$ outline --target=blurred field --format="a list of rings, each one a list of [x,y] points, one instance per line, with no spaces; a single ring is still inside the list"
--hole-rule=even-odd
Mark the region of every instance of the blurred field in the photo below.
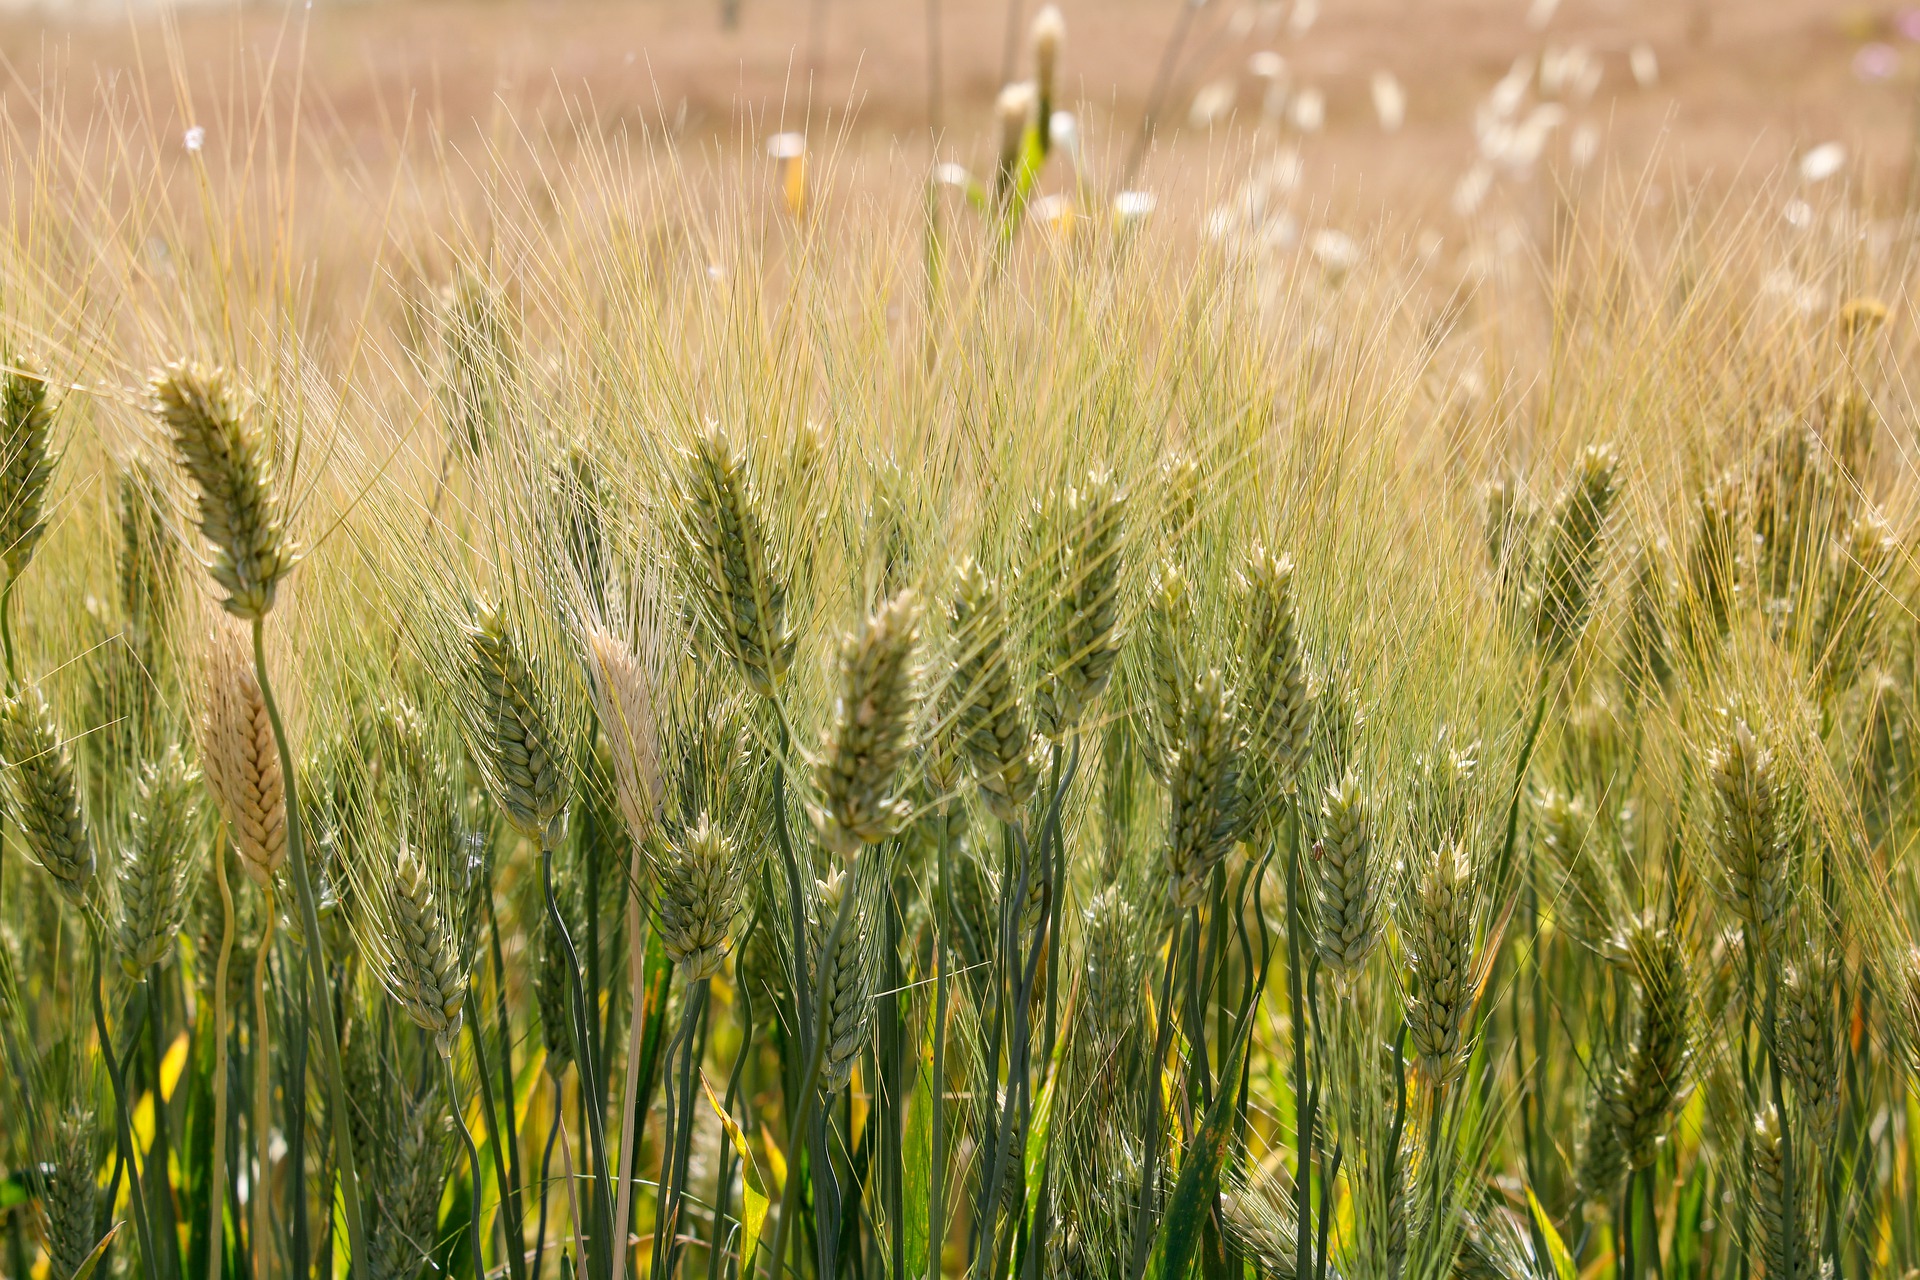
[[[271,78],[286,103],[298,96],[311,148],[378,162],[422,141],[430,119],[454,148],[508,128],[601,131],[617,140],[664,133],[690,143],[753,143],[777,129],[802,129],[847,157],[924,166],[932,114],[944,129],[943,155],[977,165],[990,163],[992,96],[1027,69],[1007,59],[1009,10],[999,3],[940,3],[938,94],[929,91],[928,6],[884,0],[743,0],[735,29],[722,29],[719,0],[389,0],[385,3],[187,7],[168,16],[86,1],[16,9],[0,23],[9,123],[29,130],[58,82],[69,109],[103,92],[146,94],[164,125],[206,124],[233,105],[235,84]],[[1893,201],[1903,187],[1920,46],[1903,38],[1901,9],[1801,0],[1718,1],[1568,0],[1551,13],[1515,0],[1324,0],[1319,6],[1215,2],[1196,11],[1169,84],[1156,158],[1161,173],[1220,177],[1245,164],[1245,136],[1258,129],[1302,144],[1304,195],[1352,205],[1364,217],[1405,200],[1445,197],[1476,157],[1475,109],[1517,60],[1588,54],[1599,74],[1556,95],[1566,109],[1538,161],[1562,168],[1577,134],[1595,140],[1623,172],[1654,159],[1710,184],[1780,172],[1812,144],[1842,141],[1874,199]],[[1111,182],[1135,139],[1181,7],[1170,0],[1066,0],[1069,40],[1063,70],[1093,168]],[[1250,58],[1267,50],[1283,57],[1292,93],[1279,121],[1268,120]],[[1384,71],[1405,89],[1405,126],[1391,136],[1380,126],[1371,85]],[[1303,90],[1324,97],[1324,127],[1305,133],[1284,117]],[[1014,0],[1020,27],[1036,5]]]

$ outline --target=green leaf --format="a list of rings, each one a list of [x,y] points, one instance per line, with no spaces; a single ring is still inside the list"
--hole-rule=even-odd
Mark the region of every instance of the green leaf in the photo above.
[[[750,1275],[755,1251],[767,1216],[770,1199],[746,1139],[736,1120],[726,1111],[702,1071],[701,1082],[706,1098],[719,1119],[728,1138],[742,1162],[744,1193],[741,1216],[742,1234],[740,1245],[741,1275]]]
[[[1187,1152],[1161,1228],[1160,1245],[1164,1257],[1158,1273],[1162,1280],[1184,1280],[1217,1196],[1219,1178],[1231,1142],[1237,1089],[1221,1088]],[[1224,1082],[1238,1079],[1248,1039],[1243,1031],[1218,1078]]]
[[[13,1208],[28,1202],[32,1197],[26,1181],[26,1174],[24,1170],[17,1170],[0,1182],[0,1211]]]
[[[88,1280],[102,1260],[123,1223],[117,1222],[112,1225],[75,1272],[71,1280]]]
[[[904,1227],[905,1249],[911,1275],[917,1275],[927,1255],[931,1210],[932,1110],[931,1063],[922,1061],[922,1041],[912,1046],[908,1059],[914,1064],[914,1082],[907,1127],[903,1140],[902,1196],[905,1219]],[[933,1002],[929,1000],[927,1017],[930,1035],[934,1016]]]
[[[1552,1264],[1557,1280],[1577,1280],[1577,1273],[1569,1250],[1530,1186],[1527,1191],[1528,1203],[1537,1229],[1546,1246],[1548,1257]]]

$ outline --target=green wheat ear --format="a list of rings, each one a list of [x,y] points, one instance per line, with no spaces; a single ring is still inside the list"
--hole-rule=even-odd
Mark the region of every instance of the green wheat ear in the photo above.
[[[1295,570],[1290,557],[1275,554],[1256,544],[1251,550],[1240,574],[1241,618],[1244,640],[1243,662],[1251,784],[1265,817],[1297,789],[1299,773],[1305,758],[1312,718],[1305,648],[1300,637],[1295,600]]]
[[[1204,895],[1207,879],[1244,832],[1247,818],[1241,782],[1243,740],[1236,719],[1235,698],[1217,667],[1199,678],[1185,699],[1180,739],[1168,766],[1170,803],[1166,863],[1172,904],[1181,911],[1195,907]]]
[[[191,846],[198,832],[200,776],[175,744],[156,761],[145,762],[139,775],[129,835],[119,870],[121,912],[118,942],[123,965],[131,977],[171,961],[197,884],[200,862]]]
[[[1450,1084],[1464,1062],[1465,1039],[1475,993],[1473,876],[1464,849],[1456,844],[1443,847],[1427,859],[1416,887],[1404,939],[1411,971],[1407,1013],[1408,1041],[1426,1078],[1438,1085]]]
[[[559,731],[554,712],[527,657],[520,637],[495,606],[477,601],[463,630],[466,647],[461,707],[468,744],[493,799],[517,831],[533,842],[551,841],[569,802],[571,752]]]
[[[663,949],[690,984],[717,975],[733,945],[732,928],[740,912],[746,867],[734,841],[714,827],[704,812],[692,829],[666,843],[665,854],[655,859],[656,907]]]
[[[685,454],[675,514],[692,595],[717,647],[738,664],[751,689],[772,698],[791,665],[798,643],[788,621],[788,586],[745,462],[716,423],[696,432]]]
[[[891,836],[905,823],[911,805],[900,792],[899,774],[912,749],[918,690],[919,604],[911,592],[903,592],[881,607],[858,632],[845,638],[840,647],[834,714],[812,773],[819,799],[813,810],[814,825],[823,844],[845,857]]]
[[[177,460],[195,487],[199,528],[214,552],[208,570],[227,594],[222,606],[245,621],[263,618],[274,604],[279,583],[295,566],[295,547],[285,532],[270,449],[253,417],[242,406],[225,372],[179,361],[153,374],[148,388],[151,411],[167,431]]]
[[[45,532],[46,495],[59,455],[50,447],[54,408],[49,402],[46,377],[28,366],[10,368],[0,380],[0,517],[0,553],[4,554],[9,577],[17,577],[25,570]]]
[[[851,874],[837,868],[827,879],[816,881],[814,912],[807,922],[817,995],[823,1010],[826,1029],[820,1084],[823,1095],[831,1097],[849,1084],[856,1060],[869,1039],[875,980],[874,949],[871,944],[872,920],[868,902]],[[831,955],[823,954],[847,893],[856,895]]]
[[[1672,930],[1637,921],[1629,927],[1624,947],[1640,987],[1638,1027],[1628,1059],[1617,1068],[1607,1092],[1606,1103],[1621,1154],[1630,1170],[1644,1170],[1653,1164],[1683,1094],[1684,1074],[1689,1052],[1690,981],[1682,949]]]
[[[947,611],[954,655],[947,688],[954,728],[988,810],[1005,823],[1017,821],[1021,807],[1031,798],[1038,784],[1033,730],[1015,684],[1007,601],[999,583],[971,556],[959,565]]]
[[[85,901],[95,875],[96,856],[81,806],[71,753],[56,724],[48,704],[37,688],[29,685],[0,703],[0,759],[5,760],[10,815],[23,833],[28,854],[49,873],[62,896],[77,906]]]
[[[1079,486],[1069,486],[1043,513],[1035,531],[1037,559],[1032,576],[1036,598],[1036,628],[1042,666],[1034,699],[1036,725],[1044,737],[1061,742],[1080,724],[1105,689],[1121,651],[1120,598],[1127,495],[1109,473],[1096,470]]]
[[[443,1056],[451,1054],[461,1027],[468,980],[446,896],[435,892],[423,861],[404,845],[393,863],[388,896],[390,908],[388,926],[393,936],[382,939],[386,971],[381,975],[410,1020],[435,1038],[435,1045]]]
[[[1709,760],[1712,812],[1709,846],[1721,868],[1728,905],[1745,930],[1749,944],[1758,955],[1764,955],[1787,910],[1791,891],[1788,834],[1773,752],[1744,720],[1736,718]]]
[[[47,1244],[50,1277],[54,1280],[72,1280],[99,1242],[96,1230],[97,1170],[96,1120],[92,1113],[75,1105],[65,1112],[54,1127],[52,1159],[41,1171],[39,1203],[41,1221]]]

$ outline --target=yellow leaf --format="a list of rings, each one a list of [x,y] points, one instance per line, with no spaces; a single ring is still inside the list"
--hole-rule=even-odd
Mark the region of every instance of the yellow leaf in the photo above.
[[[744,1189],[744,1201],[741,1214],[742,1236],[740,1245],[741,1275],[750,1274],[755,1250],[767,1215],[769,1198],[743,1132],[715,1095],[703,1071],[701,1078],[704,1093],[742,1162]]]
[[[172,1043],[162,1059],[160,1077],[162,1097],[170,1102],[187,1060],[189,1036],[183,1029]]]
[[[787,1162],[783,1153],[774,1145],[771,1135],[763,1129],[762,1134],[763,1147],[767,1156],[770,1170],[773,1176],[773,1187],[776,1192],[782,1190],[788,1174]]]
[[[154,1134],[154,1103],[151,1091],[142,1094],[133,1111],[131,1118],[131,1126],[137,1147],[144,1148],[151,1145]]]

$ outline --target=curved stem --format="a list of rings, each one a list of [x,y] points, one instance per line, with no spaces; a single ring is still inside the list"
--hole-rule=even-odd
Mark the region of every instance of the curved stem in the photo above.
[[[252,1107],[252,1123],[255,1151],[255,1168],[249,1183],[255,1280],[263,1280],[270,1275],[271,1227],[270,1223],[271,1093],[270,1039],[267,1015],[266,984],[275,924],[274,895],[270,879],[263,887],[262,935],[255,959],[253,979],[253,1025],[252,1048],[254,1071]]]
[[[286,808],[286,840],[289,871],[299,907],[311,1004],[320,1011],[322,1044],[327,1075],[335,1164],[340,1177],[351,1259],[364,1265],[368,1255],[364,1252],[365,1232],[358,1176],[346,1119],[349,1113],[335,1016],[329,993],[320,930],[305,850],[297,793],[296,772],[282,719],[273,693],[265,658],[263,618],[252,619],[252,638],[256,676],[269,717],[279,757]]]
[[[469,1212],[469,1246],[472,1253],[474,1276],[484,1279],[486,1273],[482,1258],[482,1239],[480,1229],[480,1193],[482,1178],[482,1165],[466,1119],[461,1101],[451,1046],[440,1050],[449,1092],[449,1107],[458,1129],[468,1158],[472,1191]]]
[[[227,854],[225,842],[216,842],[214,854],[215,872],[222,908],[222,934],[213,983],[213,1008],[215,1059],[213,1075],[214,1109],[209,1203],[208,1280],[220,1280],[225,1245],[223,1225],[225,1204],[229,1053],[227,990],[234,929],[234,903],[226,872]]]
[[[534,1246],[534,1255],[530,1274],[533,1280],[539,1280],[545,1247],[549,1183],[552,1157],[562,1122],[562,1103],[561,1088],[558,1077],[549,1072],[554,1088],[553,1112],[541,1162],[537,1200],[537,1221]]]
[[[574,1041],[574,1055],[588,1127],[589,1157],[593,1164],[596,1235],[610,1233],[613,1216],[604,1135],[597,1106],[591,1105],[597,1072],[592,1058],[586,999],[581,979],[578,955],[554,894],[551,842],[543,835],[539,842],[543,881],[548,913],[567,957],[571,1030]],[[603,1280],[611,1276],[613,1253],[606,1247],[595,1250],[594,1265],[591,1274]]]
[[[89,931],[92,935],[92,1002],[95,1025],[115,1100],[116,1135],[121,1157],[129,1178],[130,1194],[143,1270],[149,1276],[157,1274],[155,1253],[141,1175],[136,1157],[130,1123],[124,1075],[111,1039],[105,1017],[102,989],[101,956],[103,944],[99,929],[96,925]]]

